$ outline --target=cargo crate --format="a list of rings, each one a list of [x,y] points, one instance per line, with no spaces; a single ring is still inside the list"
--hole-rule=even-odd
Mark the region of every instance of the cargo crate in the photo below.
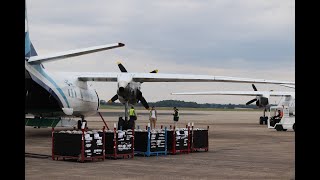
[[[189,153],[190,151],[190,127],[186,128],[177,128],[177,130],[174,126],[173,129],[168,130],[167,133],[167,151],[172,154],[181,153]]]
[[[203,150],[206,152],[209,150],[209,137],[208,139],[209,133],[209,126],[207,126],[207,129],[203,129],[195,128],[192,125],[190,133],[191,139],[190,146],[191,144],[191,152],[197,152]]]
[[[115,159],[122,158],[130,158],[128,157],[134,158],[134,130],[129,129],[127,130],[117,130],[115,126],[114,131],[110,130],[105,131],[105,155],[106,157]]]
[[[167,155],[167,128],[164,129],[150,130],[150,127],[147,127],[147,130],[143,130],[139,129],[135,131],[135,141],[134,145],[135,145],[134,149],[135,154],[140,154],[146,156],[157,155],[155,156],[162,155]]]
[[[87,160],[95,160],[100,159],[105,160],[104,148],[105,150],[104,138],[105,140],[104,126],[102,130],[97,130],[87,131],[83,129],[80,131],[72,130],[74,131],[63,131],[55,132],[53,127],[52,130],[52,159],[55,160],[64,159],[62,160],[70,159],[74,159],[78,161],[83,162]]]

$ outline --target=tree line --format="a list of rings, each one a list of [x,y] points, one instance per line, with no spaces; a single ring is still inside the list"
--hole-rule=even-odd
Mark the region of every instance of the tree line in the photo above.
[[[179,107],[198,108],[220,108],[224,109],[247,108],[257,109],[258,108],[254,103],[249,105],[241,104],[230,104],[232,103],[226,104],[221,104],[209,103],[199,104],[195,102],[189,102],[177,100],[161,100],[163,101],[152,102],[148,102],[149,106],[152,107],[152,106],[159,107]],[[109,104],[104,100],[100,100],[100,104],[103,105],[123,106],[124,105],[119,102],[115,102],[111,104]],[[142,106],[142,104],[140,102],[136,104],[137,107]]]

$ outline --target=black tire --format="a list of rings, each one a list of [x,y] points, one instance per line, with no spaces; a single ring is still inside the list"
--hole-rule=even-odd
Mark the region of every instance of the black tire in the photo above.
[[[259,124],[262,125],[263,123],[263,121],[260,117]]]
[[[295,124],[293,124],[293,129],[295,132]]]
[[[265,117],[264,120],[266,126],[268,123],[268,117]]]
[[[277,131],[282,131],[283,129],[282,125],[276,125],[275,128]]]
[[[287,129],[283,129],[283,131],[287,131]]]
[[[78,130],[82,129],[81,128],[81,124],[82,124],[81,120],[78,120],[77,125]]]

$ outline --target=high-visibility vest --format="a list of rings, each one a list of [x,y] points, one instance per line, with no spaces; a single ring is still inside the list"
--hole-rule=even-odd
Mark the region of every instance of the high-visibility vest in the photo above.
[[[177,110],[175,110],[175,114],[174,115],[175,117],[179,117],[179,111]]]
[[[136,116],[135,111],[134,109],[130,109],[129,112],[129,116]]]

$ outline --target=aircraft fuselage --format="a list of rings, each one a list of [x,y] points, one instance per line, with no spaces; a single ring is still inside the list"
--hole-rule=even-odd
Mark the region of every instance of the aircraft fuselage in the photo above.
[[[25,65],[25,113],[43,117],[52,117],[73,116],[77,117],[93,115],[98,111],[99,105],[99,99],[98,95],[94,89],[88,86],[87,82],[83,81],[79,81],[77,77],[77,73],[66,72],[57,72],[53,73],[49,72],[40,64],[30,64],[26,62]]]

